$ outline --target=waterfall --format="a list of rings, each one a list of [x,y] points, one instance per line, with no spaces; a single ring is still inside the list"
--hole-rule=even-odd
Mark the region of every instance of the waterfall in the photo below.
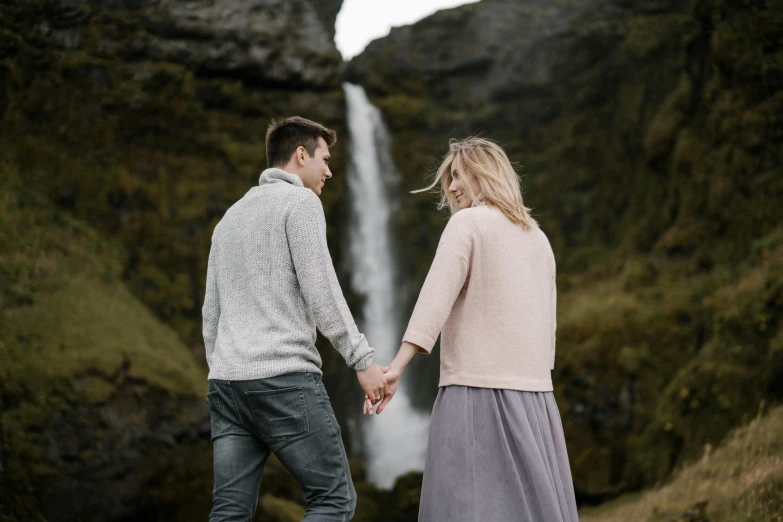
[[[376,351],[375,361],[382,365],[388,365],[395,356],[403,335],[395,256],[392,247],[390,218],[395,207],[398,178],[390,153],[388,134],[378,109],[371,104],[361,86],[345,83],[344,87],[347,103],[347,116],[350,136],[349,147],[348,183],[351,209],[350,218],[350,244],[351,282],[353,291],[364,299],[363,306],[358,318],[360,328]],[[397,393],[382,414],[366,417],[361,424],[369,479],[379,487],[390,488],[397,477],[409,471],[423,469],[427,440],[429,416],[413,409],[404,380]]]

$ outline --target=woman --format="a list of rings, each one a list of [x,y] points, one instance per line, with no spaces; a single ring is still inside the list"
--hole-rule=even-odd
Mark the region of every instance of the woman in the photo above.
[[[442,333],[439,392],[433,408],[418,520],[427,522],[524,521],[569,522],[577,520],[575,499],[561,421],[553,393],[550,371],[554,367],[556,294],[554,256],[548,240],[524,206],[518,177],[501,147],[485,139],[471,138],[453,142],[429,190],[439,185],[442,193],[440,208],[449,207],[452,212],[404,336],[402,346],[386,373],[391,392],[377,408],[380,415],[398,387],[399,378],[416,352],[429,353]],[[365,401],[365,413],[372,413],[372,402]]]

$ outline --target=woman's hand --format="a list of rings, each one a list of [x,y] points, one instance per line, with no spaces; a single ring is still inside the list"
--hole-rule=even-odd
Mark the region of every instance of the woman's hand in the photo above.
[[[387,367],[381,367],[386,381],[386,395],[378,406],[377,413],[380,414],[386,406],[392,399],[398,389],[401,372]],[[374,415],[373,407],[374,401],[366,394],[363,409],[363,414]]]
[[[402,373],[403,372],[386,367],[383,369],[387,385],[387,394],[378,406],[376,412],[380,415],[386,406],[392,399],[396,393]]]

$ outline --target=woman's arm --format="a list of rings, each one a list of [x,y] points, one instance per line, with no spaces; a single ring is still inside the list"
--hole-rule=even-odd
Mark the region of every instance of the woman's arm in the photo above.
[[[396,393],[401,375],[409,362],[418,351],[425,354],[430,353],[451,311],[453,305],[466,282],[470,269],[473,245],[473,225],[468,212],[457,212],[449,221],[442,235],[432,264],[420,293],[397,355],[389,367],[384,369],[388,390],[386,396],[376,410],[380,414]],[[372,402],[365,399],[364,412],[372,414]]]
[[[397,355],[390,365],[389,365],[387,374],[390,372],[395,372],[401,375],[415,354],[421,351],[425,353],[420,347],[409,342],[403,342],[399,350]]]
[[[469,277],[473,253],[474,225],[467,209],[452,216],[442,235],[434,258],[419,295],[407,328],[403,336],[403,340],[420,348],[423,353],[430,353],[443,327],[451,313],[452,308]]]

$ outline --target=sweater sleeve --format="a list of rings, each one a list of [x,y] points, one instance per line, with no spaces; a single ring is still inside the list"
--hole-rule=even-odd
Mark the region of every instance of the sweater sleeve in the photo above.
[[[220,304],[218,290],[216,270],[217,246],[214,241],[213,237],[208,260],[207,275],[204,302],[202,308],[202,331],[205,347],[205,351],[208,358],[214,352],[220,314]]]
[[[436,340],[451,312],[452,307],[468,278],[473,248],[473,225],[466,212],[460,211],[452,216],[442,235],[432,264],[420,293],[403,340],[417,346],[425,353],[430,353]]]
[[[326,223],[322,205],[317,196],[308,189],[307,194],[292,205],[286,220],[286,233],[289,247],[300,288],[307,306],[315,321],[318,330],[328,339],[350,367],[358,371],[368,368],[373,363],[374,349],[370,347],[364,335],[359,332],[341,290],[327,245],[326,236]]]

